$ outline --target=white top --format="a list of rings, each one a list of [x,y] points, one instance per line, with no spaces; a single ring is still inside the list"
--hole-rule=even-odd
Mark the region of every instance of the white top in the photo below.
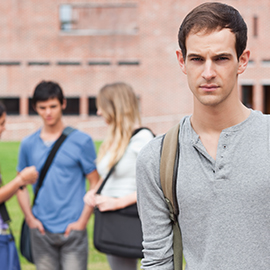
[[[122,197],[130,194],[136,191],[136,172],[135,172],[137,156],[142,147],[146,145],[153,137],[152,133],[148,129],[143,129],[132,137],[123,156],[115,168],[114,172],[110,176],[102,190],[101,194],[105,196],[116,197]],[[105,156],[102,159],[97,165],[97,169],[100,176],[104,179],[109,171],[108,164],[109,162],[110,152],[107,152]]]

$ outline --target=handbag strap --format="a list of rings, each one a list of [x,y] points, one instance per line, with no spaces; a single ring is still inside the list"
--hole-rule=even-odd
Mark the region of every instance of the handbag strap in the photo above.
[[[33,206],[34,204],[36,199],[41,186],[42,186],[43,181],[50,166],[59,148],[64,141],[70,133],[72,133],[75,129],[71,127],[66,127],[63,131],[60,137],[58,138],[50,152],[43,167],[42,168],[39,179],[38,184],[35,190],[35,193],[33,201]]]
[[[7,223],[11,221],[11,220],[8,213],[7,209],[5,205],[5,202],[4,202],[0,204],[0,213],[2,218],[5,223]]]
[[[136,134],[140,132],[140,131],[145,129],[151,132],[154,138],[156,136],[152,131],[152,130],[146,127],[141,127],[136,129],[133,131],[131,138],[132,137],[136,135]]]
[[[116,164],[115,163],[107,174],[100,186],[96,193],[96,194],[100,194],[102,190],[108,179],[114,170],[116,165],[117,165],[117,162]]]
[[[12,230],[10,224],[11,220],[6,207],[5,204],[5,202],[4,202],[0,204],[0,213],[2,218],[4,222],[4,223],[8,224],[8,228],[10,233],[11,239],[10,237],[10,241],[14,241],[14,238]]]
[[[114,170],[116,166],[120,160],[112,166],[110,170],[107,174],[99,188],[96,193],[96,194],[100,194],[103,188],[110,176]],[[135,129],[132,134],[130,139],[134,136],[139,132],[144,129],[146,129],[150,131],[153,135],[155,138],[155,135],[149,128],[145,127],[142,127]]]

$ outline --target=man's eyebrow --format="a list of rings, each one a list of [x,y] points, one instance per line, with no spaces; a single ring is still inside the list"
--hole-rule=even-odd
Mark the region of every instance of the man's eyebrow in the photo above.
[[[194,57],[198,57],[202,58],[202,56],[198,54],[192,53],[190,54],[188,54],[187,57],[190,58]]]
[[[215,57],[230,57],[233,55],[229,53],[221,53],[214,56]]]
[[[214,54],[211,58],[227,57],[229,58],[232,57],[232,54],[228,53],[223,52],[225,53],[219,53],[215,55]],[[187,55],[188,60],[189,59],[192,58],[204,58],[202,55],[194,53],[191,53]]]

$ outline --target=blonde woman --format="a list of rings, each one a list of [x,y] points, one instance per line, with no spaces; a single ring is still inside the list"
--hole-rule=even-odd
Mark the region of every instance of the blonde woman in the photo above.
[[[85,195],[85,202],[90,205],[98,207],[100,211],[111,211],[124,208],[137,202],[135,171],[136,158],[142,147],[146,144],[154,137],[150,130],[144,129],[140,130],[136,135],[132,136],[133,132],[142,125],[140,117],[137,98],[130,86],[124,83],[116,83],[106,85],[101,89],[97,97],[97,114],[103,117],[108,126],[108,133],[99,150],[97,161],[97,169],[101,178],[96,189],[97,190],[100,185],[112,166],[118,162],[113,172],[106,183],[100,195],[95,195],[93,190]],[[108,261],[112,270],[137,270],[137,259],[130,259],[107,254]]]

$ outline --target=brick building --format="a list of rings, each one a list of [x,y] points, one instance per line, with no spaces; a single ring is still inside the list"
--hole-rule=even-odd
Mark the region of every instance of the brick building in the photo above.
[[[65,123],[76,127],[92,135],[94,139],[102,139],[106,128],[103,120],[95,115],[95,98],[100,88],[106,83],[121,81],[131,84],[138,95],[144,124],[152,128],[155,133],[163,133],[184,115],[192,112],[192,96],[188,89],[185,76],[178,67],[175,52],[178,48],[177,39],[178,28],[185,15],[194,7],[205,1],[195,0],[157,0],[153,1],[131,0],[15,0],[0,2],[0,48],[0,98],[7,106],[9,115],[7,125],[7,130],[3,135],[3,140],[19,140],[39,127],[41,123],[30,106],[30,100],[34,87],[42,80],[53,80],[60,83],[68,100],[68,106],[64,118]],[[222,1],[236,7],[243,16],[249,27],[249,37],[248,46],[251,50],[251,58],[248,68],[239,78],[239,93],[244,103],[256,109],[270,114],[270,24],[269,20],[270,8],[270,0],[228,0]]]

